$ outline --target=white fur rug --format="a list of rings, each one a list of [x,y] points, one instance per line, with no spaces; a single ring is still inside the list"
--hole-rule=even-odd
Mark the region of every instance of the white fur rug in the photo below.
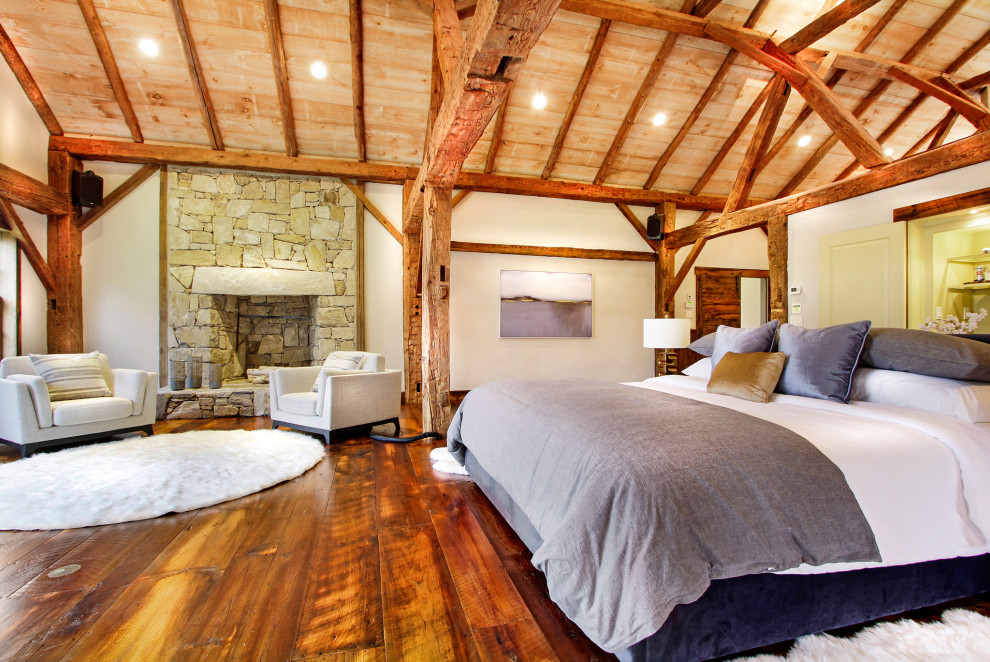
[[[469,475],[466,469],[457,462],[449,451],[443,447],[431,449],[430,457],[433,469],[439,472],[466,476]]]
[[[132,438],[51,452],[0,465],[0,530],[41,530],[83,527],[152,518],[171,512],[182,512],[245,496],[297,476],[314,466],[324,455],[323,445],[317,439],[303,434],[272,430],[236,431],[206,430]]]
[[[822,634],[799,638],[786,657],[786,662],[973,662],[990,660],[990,619],[977,613],[962,609],[953,609],[943,613],[941,622],[923,624],[907,620],[878,624],[862,631],[849,639]],[[736,662],[782,662],[785,658],[769,655],[737,658]]]

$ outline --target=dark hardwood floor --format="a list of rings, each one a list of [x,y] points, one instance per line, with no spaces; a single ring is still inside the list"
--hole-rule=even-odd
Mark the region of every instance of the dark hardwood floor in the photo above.
[[[527,550],[470,479],[432,472],[428,456],[435,443],[383,444],[355,435],[341,436],[318,465],[300,477],[250,496],[203,509],[139,522],[62,531],[0,532],[0,660],[321,660],[325,662],[356,662],[392,660],[616,660],[593,645],[548,599],[542,576],[531,566]],[[203,429],[268,429],[268,418],[232,418],[200,421],[165,421],[155,424],[156,433]],[[404,408],[403,433],[419,432],[418,416]],[[990,600],[970,599],[959,604],[990,614]],[[71,564],[82,566],[76,573],[49,578],[50,571]],[[1,449],[0,463],[18,458],[13,450]],[[917,613],[918,620],[937,617],[938,608]],[[765,651],[786,653],[786,644]]]

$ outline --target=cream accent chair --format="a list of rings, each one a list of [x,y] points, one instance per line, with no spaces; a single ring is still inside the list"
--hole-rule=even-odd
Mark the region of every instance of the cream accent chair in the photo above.
[[[140,431],[153,435],[152,425],[155,421],[158,375],[141,370],[110,369],[108,357],[101,353],[99,357],[102,374],[113,396],[51,402],[45,381],[37,374],[29,357],[23,356],[8,357],[0,360],[0,442],[20,448],[22,458],[30,456],[39,448],[101,438],[125,432]]]
[[[343,370],[321,366],[284,368],[274,370],[270,377],[270,401],[272,429],[283,426],[322,435],[328,445],[331,440],[330,431],[353,427],[392,423],[398,435],[401,392],[401,371],[385,369],[384,355],[365,352],[332,352],[327,359],[327,364],[342,358],[360,359],[356,370]]]

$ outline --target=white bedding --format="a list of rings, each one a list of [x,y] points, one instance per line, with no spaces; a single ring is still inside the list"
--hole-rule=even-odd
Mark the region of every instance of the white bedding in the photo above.
[[[808,439],[842,471],[874,532],[884,562],[840,563],[817,566],[802,565],[785,573],[810,574],[895,565],[981,554],[990,551],[990,434],[987,426],[967,423],[948,415],[873,403],[855,402],[848,405],[801,397],[775,394],[769,403],[756,403],[706,392],[707,377],[668,376],[630,384],[723,406],[776,423]]]

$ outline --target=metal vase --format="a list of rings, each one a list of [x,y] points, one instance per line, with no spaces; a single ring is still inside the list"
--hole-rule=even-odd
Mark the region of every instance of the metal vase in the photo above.
[[[199,357],[189,357],[186,362],[186,376],[185,385],[187,389],[193,389],[200,388],[202,384],[202,359]]]
[[[174,391],[182,390],[185,386],[186,372],[186,365],[185,361],[171,360],[173,361],[169,361],[169,388]]]
[[[223,369],[222,365],[214,363],[207,363],[204,367],[204,374],[206,375],[208,382],[209,389],[219,389],[222,387]]]

